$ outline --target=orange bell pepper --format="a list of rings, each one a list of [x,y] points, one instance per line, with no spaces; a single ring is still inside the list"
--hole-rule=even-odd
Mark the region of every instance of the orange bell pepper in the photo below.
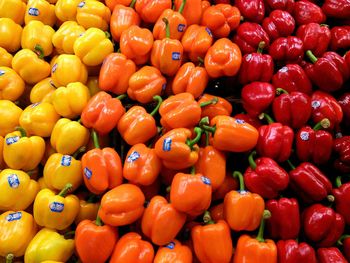
[[[116,5],[130,6],[129,5],[131,4],[132,0],[106,0],[104,1],[106,5],[110,10],[112,13],[113,11],[114,10]]]
[[[112,255],[109,262],[112,263],[122,263],[126,262],[139,263],[152,263],[154,256],[154,250],[152,244],[147,241],[142,240],[142,236],[137,233],[133,232],[129,232],[120,238],[116,245]]]
[[[79,199],[80,199],[79,203],[80,207],[79,212],[74,221],[77,226],[81,221],[86,220],[94,220],[97,216],[98,211],[100,204],[101,203],[97,201],[97,196],[92,194],[89,195],[85,194],[78,194]]]
[[[140,18],[138,14],[133,8],[137,0],[133,0],[130,5],[131,6],[125,6],[121,4],[117,4],[113,10],[110,23],[110,29],[113,39],[118,42],[120,41],[121,34],[132,25],[136,25],[139,26],[140,24]]]
[[[221,203],[220,204],[213,206],[209,209],[210,214],[214,222],[221,220],[225,220],[224,217],[224,205],[225,204]]]
[[[193,98],[197,98],[202,94],[206,87],[208,83],[209,79],[208,75],[206,71],[203,67],[197,66],[197,67],[191,62],[187,62],[181,66],[176,74],[172,83],[172,90],[174,94],[177,94],[185,92],[191,93],[195,97]]]
[[[170,194],[170,201],[173,206],[179,211],[184,212],[192,216],[197,216],[201,214],[209,208],[211,201],[212,188],[210,179],[198,173],[197,174],[193,174],[177,173],[174,177],[171,185]]]
[[[263,213],[265,205],[263,199],[260,195],[246,191],[245,192],[243,177],[241,173],[237,171],[233,173],[234,177],[238,177],[240,182],[240,191],[231,191],[226,194],[224,201],[224,216],[227,222],[231,228],[235,231],[240,231],[244,230],[251,231],[255,230],[259,226]],[[239,214],[241,216],[236,216]]]
[[[212,196],[212,200],[223,200],[227,193],[231,191],[231,190],[235,190],[239,189],[239,183],[237,179],[233,177],[231,172],[230,171],[226,171],[226,175],[224,180],[222,184],[214,191]]]
[[[161,73],[170,76],[174,76],[180,67],[182,63],[183,51],[183,47],[180,41],[176,39],[170,39],[170,26],[169,22],[166,17],[162,19],[165,24],[166,30],[166,38],[159,40],[154,41],[154,42],[151,54],[151,64],[155,67],[159,69]]]
[[[120,53],[112,53],[105,58],[100,71],[99,78],[99,86],[102,90],[107,91],[113,92],[115,94],[120,95],[126,93],[128,86],[130,77],[134,74],[136,70],[136,66],[134,62],[126,57],[126,56]]]
[[[173,240],[177,235],[180,231],[184,225],[186,221],[186,214],[181,212],[177,211],[172,204],[167,201],[164,197],[160,196],[154,196],[151,200],[144,212],[142,219],[141,226],[143,234],[152,240],[152,243],[159,245],[165,245]],[[171,222],[171,224],[168,223]]]
[[[140,16],[143,21],[147,23],[155,23],[164,10],[173,8],[172,7],[172,1],[170,0],[137,0],[135,6],[136,11]]]
[[[129,86],[127,92],[128,95],[131,99],[136,100],[141,103],[148,103],[152,101],[154,96],[160,95],[162,91],[166,86],[166,78],[162,76],[161,72],[157,68],[150,66],[144,66],[132,75],[129,80]]]
[[[159,248],[157,252],[153,262],[156,263],[165,263],[163,262],[171,263],[175,263],[179,262],[184,263],[192,263],[192,253],[189,247],[185,245],[182,245],[178,240],[174,240],[165,246]]]
[[[191,231],[191,235],[195,252],[196,255],[200,262],[207,263],[212,262],[229,263],[233,253],[233,249],[230,228],[224,220],[219,220],[216,224],[211,218],[209,212],[206,212],[203,217],[206,224],[205,226],[198,225],[193,227]],[[265,262],[263,261],[255,261],[258,262]],[[242,263],[243,261],[239,261]]]
[[[127,58],[131,59],[138,65],[145,64],[148,60],[151,53],[152,48],[154,40],[152,32],[146,28],[142,28],[137,25],[132,25],[123,31],[120,37],[120,49],[121,53],[125,55]]]
[[[241,63],[242,59],[242,55],[240,50],[238,46],[230,40],[226,38],[222,38],[218,40],[210,47],[205,56],[204,64],[209,76],[213,78],[217,78],[223,76],[234,76],[238,73]]]
[[[202,11],[201,4],[202,6],[201,0],[174,0],[175,10],[181,11],[181,6],[184,5],[184,6],[182,14],[185,19],[186,19],[188,25],[197,24],[199,24],[201,20],[202,15]]]
[[[92,131],[93,141],[94,141],[95,149],[93,149],[84,154],[81,160],[82,164],[84,182],[89,191],[95,194],[100,194],[104,192],[108,189],[112,189],[121,184],[122,182],[122,165],[121,160],[118,154],[114,149],[109,147],[102,149],[100,149],[97,135],[95,131]]]
[[[199,100],[198,103],[200,104],[205,103],[209,101],[211,101],[215,98],[217,98],[217,102],[216,103],[212,103],[204,107],[202,107],[202,112],[201,117],[208,117],[209,119],[210,120],[214,118],[215,116],[222,115],[230,116],[232,112],[232,107],[231,103],[226,100],[226,99],[208,94],[203,94]]]
[[[253,238],[247,235],[243,235],[239,238],[234,256],[233,263],[239,263],[243,262],[248,263],[264,262],[269,263],[277,263],[277,248],[275,242],[272,240],[263,238],[264,232],[265,223],[265,219],[270,218],[271,214],[268,210],[264,210],[264,214],[262,218],[258,234],[256,238]]]
[[[204,0],[202,0],[201,4],[202,14],[204,13],[206,9],[210,7],[211,5],[210,1]]]
[[[201,128],[195,128],[194,130],[197,135],[193,140],[189,140],[192,134],[191,130],[184,128],[177,128],[172,130],[171,130],[165,134],[157,141],[155,145],[155,149],[157,156],[161,159],[164,166],[170,169],[177,170],[187,168],[193,166],[197,162],[198,158],[198,151],[193,150],[194,146],[199,140],[201,136]]]
[[[98,214],[105,223],[112,226],[121,226],[130,224],[134,222],[139,219],[142,215],[144,211],[144,207],[145,197],[144,195],[138,186],[131,184],[123,184],[114,188],[103,195],[101,202],[101,207]]]

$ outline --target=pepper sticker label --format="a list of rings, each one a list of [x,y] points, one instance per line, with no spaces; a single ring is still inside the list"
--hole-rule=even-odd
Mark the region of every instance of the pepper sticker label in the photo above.
[[[201,176],[201,179],[203,183],[207,185],[211,185],[211,183],[210,179],[204,176]]]
[[[15,189],[19,187],[20,183],[18,176],[15,174],[10,174],[10,176],[9,174],[7,178],[8,182],[8,183],[10,187]]]
[[[81,8],[85,6],[85,1],[83,1],[78,4],[78,8]]]
[[[64,166],[70,166],[71,164],[72,157],[68,155],[63,155],[61,161],[61,165]]]
[[[89,180],[91,178],[92,174],[92,172],[89,168],[85,167],[84,170],[84,176]]]
[[[127,161],[128,163],[133,162],[140,158],[140,154],[136,151],[134,151],[128,156]]]
[[[318,101],[312,101],[311,105],[313,109],[316,109],[320,107],[321,105],[322,104]]]
[[[32,16],[39,16],[40,12],[39,9],[32,7],[30,7],[28,11],[28,14]]]
[[[163,151],[164,151],[166,152],[171,150],[172,139],[170,138],[165,138],[163,142]]]
[[[244,124],[245,122],[245,121],[241,119],[237,119],[234,121],[238,124]]]
[[[306,141],[310,140],[309,139],[309,133],[304,131],[300,133],[300,136],[301,140]]]
[[[181,59],[181,55],[180,52],[172,52],[172,60],[180,60]]]
[[[170,242],[170,243],[165,246],[165,247],[170,249],[174,249],[175,245],[175,243],[174,242]]]
[[[4,70],[0,70],[0,76],[2,76],[6,73],[5,72]]]
[[[207,27],[205,29],[211,38],[212,37],[213,37],[211,30]]]
[[[178,24],[177,30],[179,31],[177,32],[183,32],[186,26],[183,24]]]
[[[12,137],[6,138],[6,144],[9,145],[16,143],[18,140],[19,142],[19,136],[16,136]]]
[[[64,209],[64,204],[59,202],[52,202],[49,206],[50,210],[53,212],[61,213]]]
[[[16,213],[11,213],[6,216],[6,220],[9,222],[16,221],[16,220],[20,220],[22,217],[22,212],[14,212]]]

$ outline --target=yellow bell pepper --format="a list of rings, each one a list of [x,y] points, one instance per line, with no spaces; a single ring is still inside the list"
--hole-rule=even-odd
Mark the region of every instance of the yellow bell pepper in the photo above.
[[[34,217],[37,224],[44,227],[51,228],[59,230],[63,230],[73,223],[75,218],[79,211],[79,199],[74,195],[70,195],[66,196],[72,185],[68,184],[57,196],[51,189],[44,189],[39,192],[36,197],[34,202],[33,211]]]
[[[98,82],[99,77],[97,76],[89,76],[86,84],[89,89],[91,97],[92,96],[93,96],[100,91],[102,90],[99,88],[99,84]]]
[[[52,38],[52,42],[56,49],[58,53],[63,54],[63,53],[68,54],[74,54],[73,46],[75,41],[79,36],[85,32],[85,29],[75,21],[65,21],[59,28],[55,33]]]
[[[75,224],[78,225],[81,221],[85,220],[89,220],[93,221],[96,219],[100,204],[96,199],[97,199],[97,196],[93,195],[91,195],[85,200],[83,196],[84,195],[80,196],[79,195],[80,201],[80,207],[79,212],[76,218],[75,219]]]
[[[52,38],[55,32],[55,31],[51,26],[47,25],[46,25],[40,21],[35,20],[31,20],[23,29],[21,43],[22,48],[25,48],[30,49],[35,52],[36,51],[35,47],[40,47],[44,55],[44,56],[48,56],[52,53],[53,49]]]
[[[16,105],[16,104],[11,101],[7,100],[0,100],[0,114],[1,118],[0,125],[0,136],[4,136],[9,133],[15,131],[16,128],[19,124],[19,119],[22,113],[22,109]]]
[[[26,171],[33,170],[40,162],[44,154],[45,148],[45,142],[43,138],[36,136],[26,137],[26,132],[21,128],[17,131],[10,133],[5,136],[5,140],[3,152],[4,156],[4,160],[8,167],[13,169]]]
[[[6,257],[9,253],[16,257],[20,257],[23,256],[28,245],[35,235],[37,231],[37,226],[34,220],[32,215],[24,211],[18,211],[16,212],[12,211],[8,211],[0,215],[0,256]]]
[[[52,146],[49,140],[48,141],[47,139],[46,144],[44,155],[41,161],[41,164],[44,166],[46,163],[49,157],[53,154],[57,152]]]
[[[0,48],[0,66],[9,67],[11,67],[12,63],[13,56],[11,55],[13,54],[7,53],[9,52],[5,49],[1,47]]]
[[[36,135],[43,137],[49,137],[55,124],[59,119],[60,117],[55,110],[52,104],[47,102],[42,102],[40,103],[36,103],[28,106],[23,112],[20,117],[19,122],[20,124],[29,134]]]
[[[75,41],[74,46],[74,51],[77,56],[82,60],[85,65],[90,66],[96,66],[101,64],[106,56],[112,53],[114,49],[113,44],[109,38],[107,37],[105,32],[97,28],[89,28],[84,34]]]
[[[22,27],[14,22],[12,19],[8,18],[0,18],[0,36],[1,34],[0,43],[0,47],[1,47],[7,50],[8,52],[13,53],[17,51],[21,47],[21,43]]]
[[[23,24],[26,7],[26,4],[21,0],[0,0],[0,17],[4,17],[12,19],[17,24],[21,25]]]
[[[83,84],[79,82],[74,82],[69,84],[65,87],[60,87],[55,90],[52,96],[52,103],[57,113],[64,117],[72,119],[77,117],[80,115],[87,104],[90,98],[89,89]]]
[[[5,100],[15,101],[23,94],[25,87],[25,83],[21,77],[11,68],[7,67],[0,67],[0,99]]]
[[[50,75],[50,67],[49,63],[42,59],[42,55],[38,55],[29,49],[23,49],[18,52],[14,55],[12,62],[12,67],[22,78],[26,83],[31,84],[35,84],[42,80]]]
[[[88,143],[89,139],[89,133],[88,129],[76,121],[72,121],[66,118],[61,118],[55,125],[52,131],[50,141],[52,146],[58,153],[70,155],[74,154],[80,148],[84,146]]]
[[[46,184],[45,183],[45,179],[42,177],[41,176],[38,180],[38,185],[39,183],[40,190],[48,188]]]
[[[38,232],[29,244],[25,252],[24,262],[29,263],[38,263],[52,261],[66,262],[70,258],[74,252],[74,247],[75,247],[73,239],[64,239],[66,238],[55,231],[55,230],[47,228],[43,228]]]
[[[58,19],[63,22],[68,21],[76,21],[77,7],[81,0],[59,0],[56,2],[55,9],[55,13]]]
[[[29,0],[27,4],[27,6],[24,20],[27,25],[30,21],[34,20],[38,20],[51,27],[55,24],[56,20],[55,10],[55,6],[44,0]]]
[[[75,82],[80,82],[85,84],[87,80],[87,70],[85,65],[81,61],[79,57],[75,55],[66,54],[62,54],[57,57],[54,61],[51,71],[51,75],[53,82],[56,87],[66,86],[70,83]]]
[[[86,1],[81,1],[78,5],[76,17],[77,22],[81,25],[86,29],[93,27],[98,28],[104,31],[107,31],[111,16],[111,12],[109,8],[102,3],[97,1],[91,0],[84,0]]]
[[[53,84],[51,77],[47,78],[46,78],[34,85],[30,92],[30,102],[34,104],[34,103],[43,102],[52,102],[51,98],[53,93],[56,89],[56,88]]]
[[[0,193],[1,191],[0,200],[0,210],[6,211],[11,210],[17,211],[27,209],[33,202],[36,196],[40,189],[38,182],[32,180],[28,174],[20,170],[7,169],[0,171]]]
[[[4,163],[3,155],[4,141],[4,137],[0,136],[0,170],[4,169],[6,166],[5,161]]]

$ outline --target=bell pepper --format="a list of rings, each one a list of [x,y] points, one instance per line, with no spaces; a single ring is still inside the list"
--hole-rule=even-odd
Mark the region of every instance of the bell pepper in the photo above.
[[[99,134],[103,135],[108,134],[111,130],[117,126],[118,122],[121,117],[125,112],[125,110],[122,104],[118,98],[112,98],[113,97],[104,91],[100,91],[92,97],[90,99],[88,103],[85,107],[81,115],[81,119],[84,126],[88,128],[92,128],[96,130]],[[119,98],[122,98],[123,94]]]
[[[184,53],[189,57],[191,61],[195,63],[199,61],[199,58],[204,58],[208,50],[211,46],[213,42],[213,36],[209,28],[195,24],[193,24],[186,28],[184,35],[182,37],[181,42],[183,46]],[[194,13],[194,10],[190,11]]]
[[[0,48],[0,67],[11,67],[12,63],[13,56],[5,49],[1,47]]]
[[[231,172],[227,170],[226,173],[226,175],[222,184],[213,192],[212,196],[212,200],[214,201],[219,200],[223,200],[226,194],[230,192],[231,190],[235,190],[239,189],[239,184],[238,179],[233,177]],[[222,214],[223,212],[223,206],[222,208]]]
[[[28,137],[25,131],[21,128],[19,131],[15,131],[7,134],[4,141],[3,156],[5,162],[9,168],[14,169],[28,171],[34,169],[40,162],[44,154],[45,148],[45,143],[44,139],[38,136],[34,136]]]
[[[223,115],[230,116],[232,112],[232,106],[230,102],[229,102],[225,99],[221,97],[215,96],[205,93],[199,98],[198,102],[201,106],[202,103],[216,102],[214,103],[210,103],[210,104],[203,107],[202,106],[201,118],[208,117],[210,121],[213,118],[218,115]]]
[[[271,212],[271,216],[266,222],[269,235],[274,239],[280,239],[284,240],[291,239],[295,239],[298,237],[300,229],[300,220],[299,207],[297,199],[293,198],[281,198],[277,200],[268,200],[266,203],[266,208]],[[277,244],[278,249],[280,244]],[[288,243],[286,241],[286,246]]]
[[[74,50],[73,48],[75,40],[79,38],[85,31],[84,27],[83,27],[76,22],[74,21],[67,21],[63,23],[53,35],[52,38],[52,43],[53,45],[56,49],[58,53],[63,54],[74,54]]]
[[[207,70],[209,77],[213,78],[217,78],[223,76],[235,76],[238,72],[241,65],[242,57],[241,51],[238,45],[226,38],[221,38],[215,42],[208,50],[205,56],[204,63],[206,71]]]
[[[348,262],[343,255],[339,249],[335,247],[330,247],[328,248],[320,248],[317,250],[317,254],[318,262],[321,263],[331,263],[333,262],[346,263]]]
[[[40,226],[61,230],[65,229],[72,224],[79,211],[79,199],[74,195],[66,195],[72,189],[72,185],[68,183],[57,196],[52,190],[48,189],[44,189],[39,192],[36,197],[34,202],[33,209],[33,213],[36,223]]]
[[[96,200],[99,198],[96,195],[92,194],[88,194],[85,192],[78,194],[80,207],[79,212],[74,221],[77,226],[81,221],[86,220],[95,220],[100,206],[100,202]]]
[[[281,240],[277,242],[278,258],[278,262],[283,263],[307,262],[310,263],[317,263],[316,254],[314,249],[308,244],[304,242],[298,244],[298,242],[294,240]]]
[[[327,25],[320,25],[317,23],[309,23],[303,25],[299,27],[295,35],[303,41],[304,50],[311,50],[315,56],[321,56],[326,52],[331,40],[331,32]]]
[[[303,0],[301,1],[296,1],[294,7],[293,12],[293,16],[295,20],[297,25],[301,25],[311,23],[316,23],[321,24],[325,22],[326,21],[326,17],[322,10],[319,6],[314,3],[310,1]]]
[[[106,0],[104,1],[106,5],[111,11],[112,13],[113,11],[114,10],[116,5],[120,5],[127,6],[131,5],[132,0]]]
[[[334,26],[330,31],[331,38],[330,45],[331,50],[335,51],[338,50],[344,49],[346,50],[350,48],[350,26]],[[349,6],[349,12],[350,10],[350,4]],[[316,54],[315,54],[316,56],[318,55]]]
[[[319,91],[315,91],[312,95],[311,99],[312,113],[312,120],[316,123],[320,122],[321,121],[325,118],[329,119],[330,124],[329,126],[329,130],[332,130],[340,124],[343,118],[343,114],[341,106],[339,104],[335,98],[329,94],[325,92]]]
[[[100,91],[102,90],[99,87],[99,76],[89,76],[86,83],[86,85],[89,89],[91,97],[92,96],[99,92]]]
[[[307,94],[300,92],[296,91],[289,93],[282,89],[277,88],[277,93],[280,94],[277,98],[275,98],[272,104],[272,108],[274,116],[277,122],[281,123],[295,129],[303,127],[307,122],[310,119],[312,110],[311,103],[311,98]]]
[[[34,20],[38,20],[42,22],[46,25],[53,27],[56,21],[55,8],[55,6],[44,0],[28,0],[26,11],[24,18],[25,24],[27,24],[31,21]]]
[[[291,14],[294,9],[295,0],[266,0],[265,3],[265,8],[268,10],[281,10],[286,11]]]
[[[239,26],[240,22],[242,9],[240,9],[238,5],[238,1],[236,2],[237,7],[230,4],[221,4],[213,5],[209,7],[204,11],[202,16],[201,25],[209,28],[215,38],[226,38],[229,36],[230,32],[234,30]]]
[[[264,42],[265,44],[266,49],[268,49],[270,44],[270,40],[268,35],[261,25],[260,25],[256,23],[248,22],[244,22],[238,27],[235,35],[233,38],[233,42],[237,44],[241,50],[242,54],[252,53],[257,51],[258,47],[261,42]]]
[[[166,86],[166,79],[156,67],[150,66],[143,66],[143,67],[131,75],[128,86],[127,93],[130,98],[137,101],[141,103],[148,103],[152,101],[154,96],[160,95],[162,91]]]
[[[232,241],[231,236],[230,229],[228,225],[224,220],[220,220],[216,223],[211,219],[210,214],[206,212],[203,218],[206,225],[200,225],[194,226],[191,230],[191,236],[193,243],[195,253],[200,262],[216,262],[227,263],[231,262],[233,251]]]
[[[12,257],[19,257],[23,256],[28,245],[35,235],[37,231],[37,226],[32,215],[24,211],[18,211],[16,212],[12,211],[8,211],[0,214],[0,256],[5,257],[12,253]]]
[[[101,201],[101,206],[98,215],[103,221],[105,223],[111,226],[121,226],[130,224],[141,218],[144,211],[144,207],[145,197],[141,190],[138,186],[131,184],[121,184],[104,194]]]
[[[263,216],[261,222],[258,234],[256,238],[253,238],[245,234],[239,237],[236,249],[234,256],[233,263],[241,263],[239,262],[251,263],[262,262],[277,263],[277,249],[276,245],[274,241],[269,239],[264,239],[263,234],[264,236],[265,219],[270,218],[271,214],[268,210],[264,210]]]
[[[350,5],[348,1],[341,0],[325,0],[322,6],[322,10],[325,14],[327,17],[331,17],[345,19],[349,18],[350,14]]]
[[[43,137],[48,137],[50,136],[54,126],[60,117],[56,112],[53,105],[47,102],[32,104],[25,108],[20,117],[19,123],[29,134],[33,135],[37,135]]]
[[[168,202],[164,197],[160,196],[154,196],[150,201],[143,214],[141,224],[142,231],[144,235],[151,239],[152,243],[160,246],[165,245],[173,240],[177,235],[180,231],[184,225],[186,220],[186,214],[180,211],[176,210],[174,204]],[[171,222],[171,225],[168,223]]]
[[[342,136],[344,137],[337,138],[334,140],[333,145],[333,150],[335,151],[337,158],[334,163],[334,166],[337,170],[343,172],[341,173],[346,173],[350,172],[350,154],[349,156],[350,148],[350,136]]]
[[[2,170],[6,168],[6,165],[4,161],[3,155],[4,141],[4,136],[3,138],[0,134],[0,169]]]
[[[343,246],[343,254],[346,258],[348,261],[350,258],[350,249],[349,251],[350,245],[350,238],[349,238],[350,236],[345,234],[344,236],[343,234],[337,242],[337,245]]]
[[[310,163],[306,162],[301,163],[298,167],[294,167],[289,161],[289,164],[292,169],[289,173],[290,183],[291,188],[305,203],[309,203],[318,202],[326,198],[328,194],[330,194],[332,190],[332,185],[330,181],[317,167]]]
[[[245,113],[239,113],[234,116],[235,119],[239,119],[242,120],[251,125],[257,129],[262,126],[262,123],[261,123],[259,118],[258,117],[254,117],[254,118],[249,115]]]
[[[140,16],[143,21],[147,23],[155,23],[163,12],[164,10],[173,8],[172,7],[172,1],[170,0],[155,0],[157,1],[149,0],[137,0],[135,5],[135,9],[136,11]]]
[[[200,24],[203,12],[202,7],[202,2],[204,1],[198,0],[191,0],[187,1],[183,0],[175,0],[174,3],[175,10],[180,11],[181,6],[184,4],[184,7],[182,12],[181,12],[186,21],[188,26],[195,24]],[[186,2],[185,4],[183,3]]]
[[[4,17],[9,18],[19,25],[22,25],[24,21],[24,17],[26,8],[26,3],[21,0],[1,0],[0,3],[0,17]]]
[[[211,207],[209,210],[211,216],[214,222],[221,220],[225,220],[224,215],[224,203],[219,203],[218,205],[212,206]]]
[[[312,86],[311,82],[302,67],[297,64],[288,64],[281,68],[276,72],[272,78],[272,83],[275,88],[281,88],[289,92],[299,91],[308,95],[311,95],[312,91]]]
[[[136,66],[134,62],[126,57],[126,56],[120,53],[112,53],[105,57],[104,61],[101,68],[99,76],[99,86],[102,90],[107,91],[113,92],[115,94],[120,95],[126,93],[128,88],[129,82],[130,77],[134,74],[136,70]]]
[[[11,210],[18,211],[27,209],[33,202],[37,193],[39,192],[39,184],[34,180],[32,180],[28,174],[20,170],[5,169],[0,172],[0,187],[2,194],[0,198],[0,210],[6,211]]]
[[[14,55],[12,62],[12,67],[21,77],[26,83],[31,84],[35,84],[50,75],[50,65],[44,60],[42,55],[38,55],[31,50],[27,49],[23,49],[18,52]]]
[[[51,103],[52,101],[52,95],[56,88],[53,84],[51,77],[49,77],[42,80],[33,86],[33,87],[30,92],[30,102],[33,104],[41,102],[47,102]]]
[[[345,92],[337,100],[341,107],[343,112],[343,118],[342,123],[343,125],[344,123],[345,127],[350,127],[350,94],[349,92]],[[350,56],[349,57],[350,59]],[[350,63],[349,64],[350,66]]]
[[[111,16],[111,12],[109,8],[102,3],[98,1],[90,0],[84,0],[86,1],[82,1],[77,5],[76,16],[76,21],[86,29],[91,28],[97,28],[103,30],[101,31],[106,31],[108,28]]]
[[[13,53],[17,51],[21,46],[22,27],[9,18],[4,17],[0,17],[0,32],[2,36],[0,42],[0,46],[8,51],[8,52]]]
[[[286,37],[291,36],[295,29],[295,21],[291,14],[289,12],[281,10],[273,10],[269,15],[269,17],[266,17],[262,22],[262,26],[263,28],[269,36],[272,41],[281,37]]]
[[[341,214],[344,218],[346,224],[349,224],[350,220],[350,211],[347,204],[350,197],[350,183],[348,183],[342,184],[341,180],[341,176],[337,176],[336,181],[336,187],[338,188],[333,188],[332,193],[335,199],[335,209],[337,213]]]
[[[269,49],[269,53],[271,56],[276,62],[288,64],[291,63],[299,63],[302,61],[304,54],[303,42],[300,38],[293,36],[290,36],[286,37],[281,37],[275,40],[271,45]]]
[[[118,240],[118,234],[117,229],[109,225],[103,225],[101,218],[97,217],[95,221],[88,220],[84,220],[79,223],[76,229],[75,234],[75,242],[76,250],[78,254],[80,259],[85,263],[104,263],[111,255],[115,245]]]
[[[248,0],[238,0],[234,2],[236,3],[235,4],[241,13],[245,21],[249,21],[253,22],[260,23],[262,22],[265,16],[265,5],[263,0],[256,0],[252,1]]]
[[[22,95],[25,89],[25,83],[22,78],[18,75],[16,71],[9,67],[1,66],[0,67],[0,100],[4,100],[15,101]]]
[[[64,236],[59,234],[55,230],[47,228],[43,228],[36,234],[29,244],[26,250],[25,255],[25,262],[32,263],[38,263],[43,262],[47,260],[65,262],[73,255],[74,251],[74,239],[69,239]]]
[[[271,105],[275,98],[275,93],[276,93],[275,89],[271,84],[267,82],[262,82],[256,81],[249,84],[245,85],[241,91],[241,95],[243,104],[243,107],[251,117],[256,117],[262,113]]]
[[[183,245],[177,240],[175,240],[164,246],[159,248],[156,254],[153,262],[156,263],[160,263],[165,262],[174,263],[178,262],[187,263],[192,263],[192,253],[189,247],[185,245]]]
[[[118,241],[115,247],[109,262],[112,263],[133,262],[138,263],[149,263],[153,262],[154,256],[154,251],[153,247],[151,243],[142,239],[141,235],[135,232],[129,232],[121,237]]]
[[[66,21],[76,21],[77,5],[82,1],[80,0],[58,0],[55,5],[55,14],[59,21],[65,22]]]
[[[289,183],[289,177],[287,172],[281,167],[272,159],[267,157],[263,157],[253,160],[256,153],[254,150],[249,157],[249,163],[250,165],[247,169],[244,174],[245,183],[249,191],[253,192],[258,194],[264,198],[269,199],[276,198],[279,194],[279,193],[287,188]]]
[[[227,193],[224,198],[224,206],[223,211],[224,217],[226,221],[232,230],[237,231],[247,230],[248,231],[252,231],[258,228],[262,217],[265,206],[264,200],[260,195],[246,191],[245,188],[243,176],[240,172],[236,171],[233,173],[233,177],[237,178],[238,176],[240,186],[238,191],[232,190]],[[239,214],[241,216],[236,216]]]
[[[56,87],[66,86],[70,83],[75,82],[80,82],[83,84],[85,84],[87,80],[87,74],[88,74],[86,66],[82,62],[78,56],[74,55],[67,54],[63,54],[58,56],[53,65],[51,71],[51,75],[53,83]]]

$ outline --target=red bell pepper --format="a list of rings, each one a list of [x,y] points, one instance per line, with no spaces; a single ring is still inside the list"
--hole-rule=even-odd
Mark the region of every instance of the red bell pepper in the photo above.
[[[346,92],[348,93],[344,93],[338,100],[338,104],[339,103],[342,109],[343,113],[343,117],[342,124],[343,124],[347,127],[350,127],[350,92]],[[350,51],[349,54],[350,55]],[[350,58],[350,56],[348,57]]]
[[[338,155],[338,157],[335,161],[334,166],[337,170],[343,173],[349,173],[350,171],[350,136],[342,136],[344,137],[337,138],[334,140],[333,147],[334,152]]]
[[[275,97],[275,89],[270,83],[264,82],[253,82],[244,86],[241,92],[242,101],[243,103],[243,107],[251,117],[256,117],[265,111],[272,103]]]
[[[287,172],[282,168],[273,160],[271,158],[263,157],[259,158],[254,161],[253,157],[256,153],[255,151],[250,154],[249,159],[250,166],[247,169],[244,174],[244,179],[247,189],[252,192],[260,195],[264,198],[270,199],[275,198],[279,195],[279,193],[287,188],[289,183],[289,177]]]
[[[295,2],[294,0],[265,0],[266,9],[269,10],[281,10],[286,11],[291,14],[293,13]]]
[[[303,25],[299,27],[296,33],[296,36],[302,40],[304,45],[304,50],[311,50],[315,56],[321,56],[327,51],[329,44],[331,40],[331,32],[327,25],[321,25],[317,23],[309,23]]]
[[[245,21],[249,21],[259,23],[261,23],[265,16],[265,8],[264,1],[262,0],[235,0],[235,4],[240,11],[242,16],[243,16]]]
[[[271,212],[271,216],[266,222],[268,232],[271,238],[276,239],[280,239],[284,240],[291,239],[295,239],[298,237],[300,229],[300,220],[299,205],[297,199],[293,198],[282,198],[278,200],[268,200],[266,203],[266,208]]]
[[[287,64],[292,63],[299,63],[302,61],[304,54],[303,42],[300,38],[293,36],[290,36],[286,37],[281,37],[275,40],[271,45],[269,51],[269,53],[274,60],[278,62]]]
[[[291,36],[295,29],[295,21],[291,14],[289,12],[281,10],[275,10],[270,13],[269,17],[267,17],[263,20],[262,25],[263,28],[267,33],[272,41],[278,38],[282,37],[286,37]]]
[[[321,8],[314,3],[313,3],[309,1],[304,0],[300,1],[297,1],[294,6],[293,15],[293,16],[296,21],[297,25],[301,25],[310,23],[312,22],[320,24],[324,23],[326,21],[326,17]]]
[[[262,124],[258,118],[254,118],[249,115],[244,113],[239,113],[241,114],[237,114],[233,117],[236,119],[239,119],[244,121],[255,127],[257,130],[261,125],[262,127]]]
[[[319,248],[317,251],[318,262],[321,263],[348,263],[348,262],[344,257],[339,249],[335,247],[331,247],[327,248]]]
[[[320,129],[329,127],[329,123],[328,119],[324,119],[313,127],[307,126],[300,129],[296,134],[296,139],[295,137],[296,145],[296,153],[300,161],[311,161],[316,164],[324,164],[330,159],[332,151],[333,143],[333,139],[332,134],[327,131],[321,130]]]
[[[302,262],[313,263],[317,263],[316,255],[315,251],[312,246],[304,242],[297,244],[299,243],[295,240],[281,240],[277,242],[278,258],[278,262],[281,263],[295,263]]]
[[[346,0],[325,0],[322,6],[322,8],[323,12],[328,16],[326,17],[331,17],[344,19],[348,19],[350,16],[350,2]]]
[[[307,94],[300,92],[293,92],[289,93],[282,89],[277,89],[277,93],[283,93],[275,98],[272,105],[273,113],[276,121],[288,126],[294,129],[299,128],[305,125],[311,116],[312,109],[311,106],[311,98]]]
[[[277,71],[274,75],[272,79],[272,83],[275,88],[281,88],[289,92],[298,91],[306,94],[311,96],[312,90],[312,86],[311,82],[302,67],[297,64],[288,64]]]
[[[331,29],[331,42],[330,46],[331,50],[336,51],[341,49],[346,50],[348,50],[350,47],[350,26],[336,26]]]
[[[344,217],[346,224],[350,224],[350,208],[349,204],[350,200],[350,183],[348,183],[342,184],[341,180],[341,176],[336,177],[336,187],[338,188],[333,188],[332,193],[335,199],[335,210]]]
[[[337,245],[342,245],[343,247],[343,251],[344,255],[349,262],[350,260],[350,235],[344,235],[338,240]]]
[[[342,88],[343,84],[349,77],[349,70],[348,66],[345,61],[345,59],[338,54],[334,52],[325,52],[321,58],[315,57],[309,49],[306,53],[312,63],[306,63],[305,70],[310,80],[322,90],[328,92],[333,92],[338,90]]]
[[[233,42],[234,42],[238,45],[241,50],[242,54],[252,53],[256,51],[258,49],[260,41],[261,42],[265,42],[266,48],[268,48],[270,44],[270,40],[268,35],[263,28],[259,24],[255,23],[248,22],[244,22],[237,28],[237,32],[233,38]]]
[[[242,85],[255,81],[268,82],[271,80],[274,70],[274,64],[271,56],[267,54],[262,54],[265,43],[261,42],[258,49],[256,53],[245,54],[242,59],[242,61],[239,73],[239,80]]]

